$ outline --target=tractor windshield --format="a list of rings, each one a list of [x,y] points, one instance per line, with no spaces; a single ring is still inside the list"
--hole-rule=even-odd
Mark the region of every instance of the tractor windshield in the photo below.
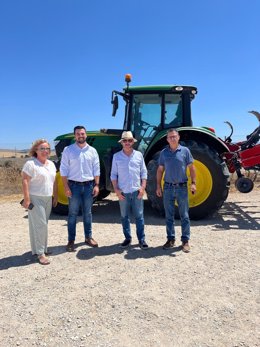
[[[156,94],[137,94],[133,95],[131,118],[131,130],[135,135],[135,137],[138,141],[138,150],[144,153],[151,141],[153,137],[158,131],[160,129],[182,126],[182,100],[180,94]]]

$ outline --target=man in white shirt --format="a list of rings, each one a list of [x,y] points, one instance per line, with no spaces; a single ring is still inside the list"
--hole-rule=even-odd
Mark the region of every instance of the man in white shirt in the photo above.
[[[114,154],[112,163],[111,178],[115,193],[117,194],[119,201],[122,225],[125,239],[121,245],[122,249],[128,247],[131,243],[132,238],[131,235],[129,214],[131,209],[134,215],[136,224],[136,232],[140,248],[147,250],[148,246],[145,240],[143,209],[143,196],[145,191],[147,179],[147,171],[142,153],[133,149],[133,144],[137,141],[133,137],[131,131],[123,131],[120,142],[124,148],[121,151]]]
[[[77,217],[81,206],[82,210],[85,240],[86,244],[92,247],[98,247],[97,242],[92,237],[92,211],[93,197],[96,197],[99,193],[100,166],[99,157],[96,149],[86,143],[87,136],[85,126],[76,126],[74,129],[75,143],[65,148],[62,155],[60,170],[66,196],[69,198],[68,229],[68,238],[67,251],[71,252],[75,250],[76,226]]]

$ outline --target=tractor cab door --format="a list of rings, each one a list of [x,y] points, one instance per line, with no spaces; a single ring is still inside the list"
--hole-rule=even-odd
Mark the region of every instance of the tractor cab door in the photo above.
[[[179,127],[183,125],[183,114],[182,99],[180,94],[165,94],[163,116],[164,128],[175,128]]]
[[[132,99],[130,123],[130,129],[134,134],[134,135],[137,140],[138,150],[144,153],[154,137],[161,129],[182,126],[182,100],[180,94],[169,94],[159,93],[149,94],[137,94],[133,95]]]
[[[133,95],[131,113],[131,130],[137,140],[138,150],[144,153],[149,145],[153,137],[161,126],[161,95],[157,94],[139,94]]]

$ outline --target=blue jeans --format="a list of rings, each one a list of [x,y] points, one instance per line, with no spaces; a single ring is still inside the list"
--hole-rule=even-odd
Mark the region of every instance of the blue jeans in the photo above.
[[[182,233],[181,240],[184,241],[188,241],[190,238],[190,222],[189,215],[188,194],[187,187],[180,187],[170,186],[166,182],[164,186],[163,197],[164,206],[165,212],[166,222],[167,240],[175,240],[175,227],[174,229],[175,223],[174,219],[175,207],[175,200],[177,201],[178,205],[181,222],[181,229]]]
[[[84,185],[79,185],[73,182],[69,182],[69,187],[73,195],[69,199],[68,227],[68,241],[75,241],[76,233],[76,227],[77,217],[79,212],[80,206],[82,210],[83,222],[85,238],[92,238],[92,210],[91,212],[93,202],[93,198],[92,194],[93,190],[93,183],[92,181]]]
[[[139,242],[143,242],[145,239],[144,227],[143,206],[143,199],[138,199],[137,197],[140,191],[136,191],[132,193],[123,193],[125,197],[125,199],[123,200],[119,200],[121,219],[123,230],[124,235],[126,240],[131,240],[130,220],[129,215],[130,217],[131,208],[135,218],[136,228],[136,232]]]

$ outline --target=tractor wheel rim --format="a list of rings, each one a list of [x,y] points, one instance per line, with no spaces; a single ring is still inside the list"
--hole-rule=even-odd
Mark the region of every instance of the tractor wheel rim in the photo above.
[[[195,207],[200,205],[205,201],[206,201],[210,194],[211,194],[213,185],[213,181],[212,176],[208,168],[201,162],[197,160],[194,160],[194,165],[196,169],[196,190],[197,188],[195,195],[191,194],[190,189],[188,190],[189,198],[189,206],[191,207]],[[191,184],[191,180],[189,175],[188,176],[189,180],[189,184]],[[189,174],[190,173],[188,171],[187,174]]]
[[[68,199],[66,195],[65,194],[62,180],[60,174],[60,172],[58,172],[56,176],[56,178],[58,189],[58,203],[65,205],[68,205]]]
[[[193,195],[190,191],[191,180],[189,172],[189,169],[187,169],[188,185],[188,190],[189,206],[190,208],[195,207],[200,205],[205,201],[206,201],[209,196],[211,193],[213,185],[213,181],[212,176],[208,168],[201,162],[197,160],[194,160],[194,165],[196,169],[196,193]],[[161,185],[163,189],[164,183],[164,173],[163,175]]]

